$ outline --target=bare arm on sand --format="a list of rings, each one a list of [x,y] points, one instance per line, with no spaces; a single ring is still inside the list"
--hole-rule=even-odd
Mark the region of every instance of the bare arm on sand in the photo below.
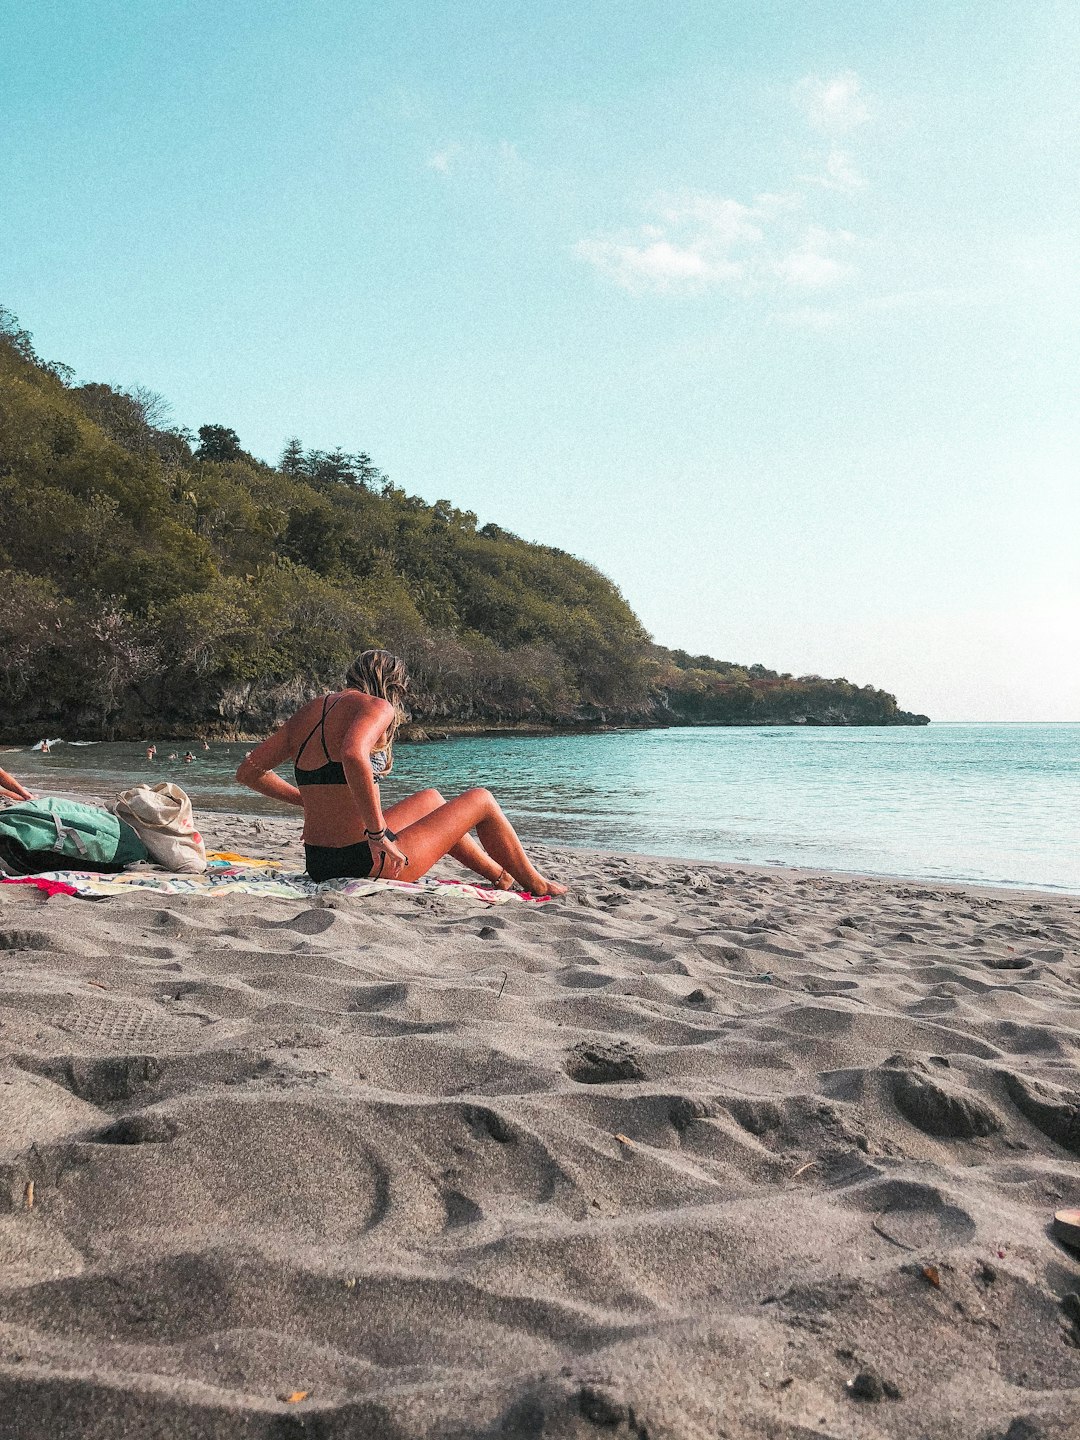
[[[31,792],[26,789],[17,779],[4,770],[0,768],[0,798],[15,800],[29,800],[34,798]]]

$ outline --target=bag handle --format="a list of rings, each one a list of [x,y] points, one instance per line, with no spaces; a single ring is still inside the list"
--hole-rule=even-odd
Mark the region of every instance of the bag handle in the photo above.
[[[77,830],[72,827],[64,827],[61,823],[60,816],[54,811],[50,811],[55,826],[57,837],[52,849],[57,852],[63,852],[65,847],[65,837],[71,837],[81,857],[85,857],[88,849],[87,844]]]

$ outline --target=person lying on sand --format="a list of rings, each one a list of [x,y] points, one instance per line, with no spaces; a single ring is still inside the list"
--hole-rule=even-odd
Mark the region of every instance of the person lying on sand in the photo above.
[[[7,800],[29,800],[34,797],[23,785],[10,774],[4,770],[0,768],[0,799]]]
[[[236,773],[237,780],[263,795],[303,808],[306,872],[318,883],[338,876],[417,880],[447,854],[501,889],[511,889],[516,884],[540,897],[566,894],[566,887],[546,879],[531,864],[514,830],[489,791],[476,788],[448,801],[435,789],[425,789],[383,811],[378,788],[379,777],[392,769],[394,736],[403,718],[408,679],[403,661],[386,650],[364,651],[350,667],[343,690],[312,700],[245,757]],[[274,768],[292,760],[295,786],[273,773]],[[474,827],[480,842],[469,834]]]

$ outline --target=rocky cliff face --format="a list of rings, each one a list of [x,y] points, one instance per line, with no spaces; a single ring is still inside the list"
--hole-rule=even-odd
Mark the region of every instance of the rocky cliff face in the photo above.
[[[0,710],[0,742],[21,744],[34,741],[46,733],[71,739],[110,740],[139,739],[151,733],[162,739],[181,739],[198,735],[223,739],[245,739],[263,737],[324,688],[301,683],[266,685],[253,681],[224,688],[209,704],[189,693],[164,692],[157,684],[132,685],[108,718],[92,707],[50,705],[46,695],[27,697]],[[494,730],[576,730],[609,727],[647,727],[783,725],[808,726],[927,725],[929,717],[848,697],[827,703],[779,704],[764,692],[756,702],[734,714],[726,702],[687,705],[680,693],[657,689],[643,705],[608,709],[592,705],[578,705],[571,713],[554,716],[541,713],[511,719],[478,706],[459,716],[425,708],[422,699],[414,705],[406,735],[418,739],[450,733],[482,733]]]

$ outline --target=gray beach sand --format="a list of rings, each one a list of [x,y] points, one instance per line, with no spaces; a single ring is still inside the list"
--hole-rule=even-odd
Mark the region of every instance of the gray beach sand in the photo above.
[[[487,908],[449,894],[296,901],[137,896],[97,904],[0,886],[0,1434],[13,1440],[491,1437],[853,1437],[1061,1440],[1080,1434],[1080,1260],[1050,1236],[1053,1209],[1080,1202],[1080,898],[551,851],[542,860],[572,885],[565,902]],[[217,846],[295,859],[296,823],[213,816],[204,826]]]

